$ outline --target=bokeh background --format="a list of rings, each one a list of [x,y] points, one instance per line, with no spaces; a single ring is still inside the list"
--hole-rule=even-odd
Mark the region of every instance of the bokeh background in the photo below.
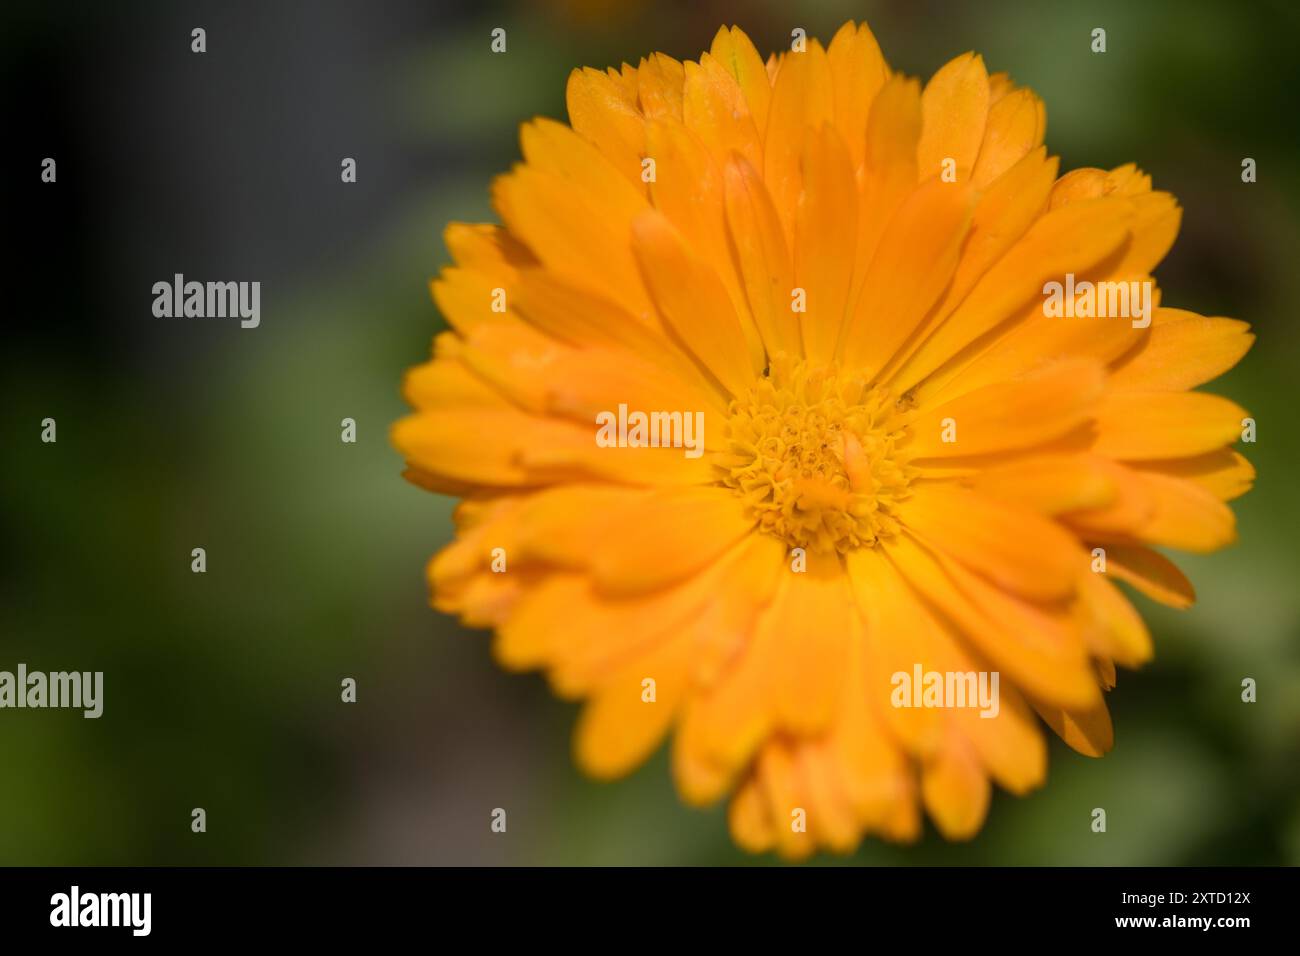
[[[826,40],[846,18],[868,19],[893,66],[922,77],[969,48],[1045,97],[1049,146],[1068,168],[1137,162],[1185,205],[1181,238],[1158,273],[1168,304],[1252,321],[1260,340],[1245,362],[1215,386],[1258,417],[1257,489],[1236,503],[1242,541],[1230,551],[1182,562],[1201,594],[1195,609],[1173,614],[1138,598],[1157,635],[1157,660],[1111,693],[1117,748],[1098,762],[1053,744],[1048,786],[1024,800],[996,795],[986,828],[971,844],[864,845],[851,862],[875,864],[1300,864],[1300,446],[1295,398],[1300,339],[1300,175],[1298,14],[1290,2],[937,3],[933,2],[429,3],[9,2],[0,15],[6,252],[0,445],[0,668],[104,670],[106,714],[96,722],[67,711],[0,711],[0,864],[653,864],[758,863],[731,847],[722,807],[700,812],[677,802],[663,752],[624,782],[595,785],[574,771],[568,748],[575,706],[554,700],[538,675],[506,675],[491,664],[486,634],[465,631],[427,607],[423,565],[448,538],[451,502],[404,484],[386,429],[404,411],[397,384],[441,327],[426,282],[447,259],[440,232],[449,219],[489,220],[488,182],[517,158],[517,124],[537,114],[564,118],[563,85],[571,67],[616,65],[654,50],[694,58],[723,22],[743,25],[763,52],[786,45],[794,25]],[[262,281],[262,327],[243,331],[235,321],[154,319],[150,286],[178,271],[194,278]],[[1090,833],[1089,810],[1108,808],[1109,834]],[[510,52],[490,54],[489,31],[506,27]],[[57,185],[38,183],[44,156],[58,159]],[[358,159],[359,182],[339,183],[342,157]],[[1242,677],[1258,680],[1259,703],[1239,702]],[[357,419],[358,444],[339,442],[341,418]],[[508,834],[489,833],[489,813],[509,810]],[[358,680],[359,703],[340,703],[340,680]],[[39,442],[40,420],[57,419],[58,444]],[[208,573],[190,573],[190,550],[207,548]],[[190,808],[207,809],[208,833],[191,833]],[[1258,160],[1258,183],[1240,182],[1242,157]],[[1107,28],[1108,52],[1089,52],[1093,27]],[[207,29],[207,54],[189,52],[194,26]]]

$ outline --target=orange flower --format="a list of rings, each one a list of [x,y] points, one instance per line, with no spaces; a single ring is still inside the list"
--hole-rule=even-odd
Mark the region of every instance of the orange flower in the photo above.
[[[657,54],[631,68],[574,71],[567,90],[571,126],[540,118],[522,127],[523,162],[493,186],[502,226],[452,224],[445,235],[455,261],[432,285],[451,330],[437,336],[433,360],[409,372],[404,393],[416,411],[393,428],[412,482],[459,497],[457,539],[430,563],[434,607],[496,632],[494,654],[507,669],[544,669],[558,695],[586,701],[574,739],[579,765],[602,779],[628,773],[672,733],[673,774],[683,799],[704,805],[731,794],[730,828],[741,847],[799,858],[819,847],[850,852],[868,832],[903,841],[919,835],[922,806],[948,839],[970,838],[983,824],[993,782],[1020,795],[1044,781],[1047,749],[1035,713],[1077,751],[1099,757],[1113,742],[1103,691],[1153,654],[1147,628],[1112,578],[1170,606],[1188,607],[1193,589],[1155,546],[1209,552],[1235,539],[1229,500],[1250,488],[1254,469],[1231,448],[1247,414],[1229,400],[1190,390],[1234,366],[1253,342],[1245,323],[1161,307],[1150,274],[1176,237],[1180,207],[1133,166],[1058,173],[1043,145],[1043,103],[971,54],[952,59],[923,87],[888,68],[869,29],[847,23],[829,44],[762,60],[740,29],[722,29],[697,64]],[[950,699],[967,677],[997,692],[991,707]]]

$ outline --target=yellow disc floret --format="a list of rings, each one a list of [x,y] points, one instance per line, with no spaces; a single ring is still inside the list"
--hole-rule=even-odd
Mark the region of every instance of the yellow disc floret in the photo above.
[[[773,357],[768,373],[744,396],[731,402],[728,426],[728,453],[720,462],[723,483],[740,494],[763,530],[786,540],[791,546],[825,552],[873,546],[880,537],[897,533],[896,507],[905,497],[914,471],[896,447],[904,437],[908,414],[887,390],[870,385],[863,376],[780,355]]]

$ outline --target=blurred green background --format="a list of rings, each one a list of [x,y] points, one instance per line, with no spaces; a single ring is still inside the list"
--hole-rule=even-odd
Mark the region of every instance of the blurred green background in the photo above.
[[[104,670],[105,716],[95,722],[66,711],[0,711],[0,864],[538,863],[685,864],[760,862],[731,847],[722,807],[702,813],[677,802],[662,752],[627,780],[602,786],[579,777],[568,755],[574,706],[554,700],[538,675],[505,675],[490,662],[486,634],[466,632],[427,606],[424,563],[449,538],[451,502],[404,484],[386,429],[404,410],[397,383],[442,327],[425,285],[447,259],[440,232],[449,219],[489,220],[488,182],[517,158],[517,124],[537,114],[564,118],[563,84],[571,67],[616,65],[654,50],[695,58],[723,22],[742,25],[763,52],[785,45],[795,25],[826,41],[846,18],[868,20],[893,67],[924,77],[969,48],[1046,99],[1049,147],[1068,168],[1137,162],[1185,206],[1181,237],[1158,273],[1167,304],[1251,321],[1260,340],[1243,364],[1215,385],[1258,417],[1257,489],[1236,504],[1242,542],[1224,553],[1181,561],[1201,595],[1194,610],[1173,614],[1138,598],[1157,636],[1157,660],[1111,693],[1117,747],[1098,762],[1053,744],[1048,786],[1024,800],[997,795],[984,831],[970,844],[949,845],[932,833],[912,848],[866,842],[852,861],[873,864],[1300,864],[1300,510],[1290,469],[1300,463],[1294,404],[1300,327],[1297,11],[1291,3],[712,2],[668,3],[328,3],[9,3],[0,17],[11,255],[2,382],[0,668]],[[247,332],[228,320],[155,320],[150,286],[172,275],[262,281],[262,327]],[[36,182],[42,157],[58,158],[57,185]],[[508,29],[508,55],[489,54],[489,30]],[[339,184],[341,157],[358,159],[359,183]],[[1091,834],[1089,811],[1106,807],[1110,832]],[[508,808],[508,834],[489,833],[489,813]],[[339,442],[342,417],[357,419],[358,444]],[[1258,680],[1259,703],[1240,703],[1240,680]],[[190,549],[207,548],[207,574],[190,573]],[[342,678],[358,680],[359,703],[339,702]],[[208,30],[208,53],[189,52],[192,27]],[[191,807],[207,809],[208,833],[190,832]],[[58,444],[41,444],[39,422],[57,419]],[[1242,157],[1258,160],[1258,183],[1240,182]],[[1105,27],[1109,51],[1090,53],[1089,33]]]

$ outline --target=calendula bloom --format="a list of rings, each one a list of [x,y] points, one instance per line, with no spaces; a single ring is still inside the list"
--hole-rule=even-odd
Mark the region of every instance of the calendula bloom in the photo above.
[[[445,236],[455,261],[431,286],[451,330],[436,336],[433,360],[408,372],[404,393],[415,411],[393,429],[413,483],[459,498],[456,538],[428,567],[435,607],[495,632],[494,655],[508,669],[543,669],[559,696],[585,701],[574,737],[577,763],[601,779],[627,774],[670,736],[674,778],[684,800],[703,806],[730,796],[729,825],[739,846],[798,858],[820,847],[849,852],[867,833],[905,842],[920,834],[923,809],[948,839],[970,838],[983,824],[993,783],[1021,795],[1045,780],[1044,722],[1078,752],[1099,757],[1113,744],[1104,692],[1115,686],[1115,664],[1134,668],[1153,656],[1149,633],[1115,579],[1169,606],[1188,607],[1193,588],[1157,547],[1208,553],[1235,539],[1229,500],[1249,489],[1254,470],[1233,448],[1247,414],[1230,400],[1191,390],[1235,365],[1254,340],[1242,322],[1162,307],[1151,274],[1176,237],[1180,207],[1134,166],[1059,172],[1044,146],[1044,104],[971,53],[948,62],[925,85],[889,70],[868,27],[846,23],[826,49],[817,43],[763,60],[740,29],[722,29],[697,63],[655,54],[632,68],[574,71],[566,89],[570,125],[540,118],[522,127],[523,161],[492,188],[502,225],[451,224]],[[977,706],[944,695],[977,687],[997,693]]]

